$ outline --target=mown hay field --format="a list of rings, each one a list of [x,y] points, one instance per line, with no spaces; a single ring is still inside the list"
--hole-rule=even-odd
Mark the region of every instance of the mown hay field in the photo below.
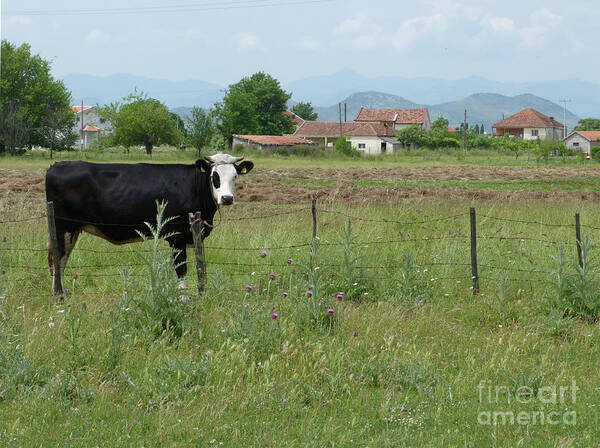
[[[191,249],[186,293],[174,298],[172,326],[153,325],[148,313],[151,255],[144,243],[117,247],[90,235],[82,235],[66,269],[68,300],[57,304],[51,295],[46,258],[46,229],[41,170],[21,173],[31,181],[3,187],[0,203],[0,265],[5,272],[0,279],[0,444],[4,446],[371,446],[591,446],[599,440],[598,375],[600,332],[596,319],[566,316],[554,310],[558,245],[571,263],[577,260],[573,214],[581,212],[583,232],[596,241],[600,235],[600,212],[593,189],[586,189],[584,182],[596,183],[594,174],[557,171],[537,177],[514,174],[507,182],[573,180],[578,189],[505,190],[479,186],[349,185],[352,172],[334,176],[311,167],[311,173],[260,169],[260,165],[240,187],[239,203],[216,216],[216,226],[206,243],[208,282],[205,296],[196,296],[195,267]],[[474,205],[477,215],[480,294],[472,295],[469,208]],[[358,172],[357,181],[406,182],[399,170],[377,178],[377,170]],[[434,179],[430,168],[414,173],[416,182],[456,182],[454,168]],[[312,243],[311,196],[318,194],[318,242]],[[497,181],[506,174],[502,173],[463,181]]]

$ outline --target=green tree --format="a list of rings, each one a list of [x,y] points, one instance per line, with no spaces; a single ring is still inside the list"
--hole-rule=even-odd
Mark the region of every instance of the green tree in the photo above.
[[[170,116],[174,122],[176,127],[181,133],[184,137],[187,136],[187,130],[185,126],[185,122],[181,117],[180,115],[174,112],[169,112]]]
[[[316,121],[318,118],[318,113],[315,112],[313,107],[310,102],[301,102],[291,107],[291,111],[298,116],[307,121]]]
[[[579,131],[589,131],[600,130],[600,119],[592,118],[587,118],[583,119],[580,119],[577,125],[574,129],[574,130]]]
[[[200,151],[208,145],[212,138],[216,130],[215,119],[215,112],[213,108],[206,111],[199,107],[193,107],[186,121],[189,128],[187,140],[190,144],[198,150],[198,155],[200,155]]]
[[[358,150],[356,150],[352,147],[351,143],[346,136],[342,135],[336,141],[334,145],[333,151],[337,153],[342,154],[349,156],[355,156],[359,154]]]
[[[129,146],[141,144],[145,146],[147,154],[152,154],[153,145],[159,145],[164,143],[176,145],[182,140],[182,134],[176,127],[176,123],[172,118],[168,109],[163,103],[144,94],[135,92],[124,99],[126,104],[121,104],[115,117],[115,142],[124,146]]]
[[[55,80],[50,74],[51,64],[38,55],[32,55],[30,46],[26,43],[18,47],[2,39],[0,51],[0,118],[3,124],[0,128],[0,153],[7,150],[12,154],[17,152],[20,148],[33,145],[50,146],[56,135],[72,138],[76,115],[70,112],[71,95],[62,81]],[[62,120],[56,120],[56,111],[61,111]]]
[[[403,129],[398,132],[397,137],[398,141],[405,146],[423,146],[427,143],[428,137],[427,132],[418,125],[414,125]]]
[[[277,80],[264,72],[258,72],[249,77],[245,77],[235,84],[230,85],[223,100],[215,105],[217,115],[219,123],[218,127],[221,133],[231,145],[233,134],[281,135],[294,132],[294,127],[288,116],[282,114],[286,109],[286,104],[292,95],[284,91]]]

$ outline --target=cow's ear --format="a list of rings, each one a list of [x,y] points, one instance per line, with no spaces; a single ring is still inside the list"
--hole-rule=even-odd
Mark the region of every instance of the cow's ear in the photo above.
[[[238,174],[241,175],[246,174],[250,171],[251,171],[254,166],[253,162],[249,161],[245,161],[235,165],[234,165]]]
[[[202,172],[210,172],[210,166],[209,162],[203,159],[200,159],[195,162],[196,167]]]

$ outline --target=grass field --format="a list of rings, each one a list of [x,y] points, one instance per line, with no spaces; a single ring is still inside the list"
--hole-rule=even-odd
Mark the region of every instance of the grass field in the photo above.
[[[187,299],[178,299],[161,252],[152,260],[151,246],[141,243],[118,247],[83,234],[66,268],[68,300],[58,305],[51,295],[46,259],[46,224],[42,217],[45,208],[40,192],[6,194],[0,198],[0,313],[0,446],[199,446],[272,447],[523,446],[593,447],[600,438],[598,372],[600,333],[597,320],[566,315],[556,306],[558,271],[578,272],[573,213],[582,212],[583,233],[598,241],[600,210],[593,201],[531,201],[413,200],[394,204],[327,200],[318,202],[318,244],[311,244],[312,217],[303,200],[297,204],[241,203],[223,212],[206,244],[208,279],[206,294],[197,298],[194,261],[189,262]],[[469,206],[477,207],[477,218],[480,295],[472,295]],[[515,179],[507,184],[527,188],[573,185],[596,188],[598,179],[565,177],[546,184],[544,179]],[[585,285],[590,301],[598,300],[598,276],[591,257]],[[318,176],[293,176],[284,171],[280,182],[298,186],[327,181]],[[1,168],[21,168],[21,160],[3,159]],[[484,188],[506,188],[492,179],[481,179]],[[259,159],[261,168],[280,165],[280,160]],[[556,264],[559,243],[569,263]],[[308,170],[329,169],[318,161]],[[168,329],[163,332],[165,315],[170,317]],[[150,272],[163,280],[152,284]],[[270,173],[257,171],[260,181]]]

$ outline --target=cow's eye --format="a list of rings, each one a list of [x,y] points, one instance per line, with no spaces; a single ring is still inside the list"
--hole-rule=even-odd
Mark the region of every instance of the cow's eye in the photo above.
[[[220,186],[220,178],[219,174],[215,171],[214,173],[213,171],[212,179],[214,187],[214,188],[218,189]]]

